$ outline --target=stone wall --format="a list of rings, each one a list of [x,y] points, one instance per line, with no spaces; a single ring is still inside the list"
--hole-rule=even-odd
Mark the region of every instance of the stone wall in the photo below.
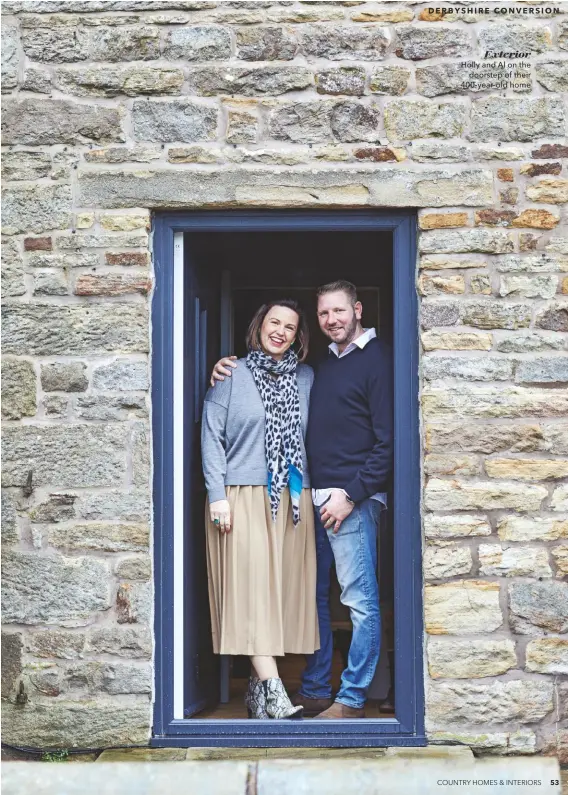
[[[517,2],[523,15],[431,14],[426,3],[145,1],[3,2],[4,302],[4,656],[5,740],[30,745],[95,745],[146,741],[150,734],[152,673],[150,532],[149,315],[152,280],[149,212],[160,207],[416,207],[420,228],[416,286],[421,298],[421,377],[427,729],[431,742],[459,741],[492,753],[558,753],[568,760],[568,440],[567,405],[568,260],[566,116],[562,98],[568,84],[568,4],[556,2],[559,13],[547,16],[541,3]],[[530,85],[501,91],[463,89],[461,60],[518,48],[531,52]],[[472,3],[453,4],[472,12]]]

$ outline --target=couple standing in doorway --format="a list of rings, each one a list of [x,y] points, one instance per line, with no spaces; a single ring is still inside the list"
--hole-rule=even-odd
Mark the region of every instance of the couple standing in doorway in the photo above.
[[[364,718],[366,695],[378,662],[381,631],[377,574],[377,528],[392,467],[392,368],[389,348],[376,338],[376,330],[361,327],[362,309],[354,284],[338,280],[317,289],[317,316],[321,331],[331,340],[327,356],[314,371],[303,362],[308,352],[309,334],[304,312],[296,302],[286,299],[261,306],[246,333],[248,354],[245,359],[226,358],[217,363],[204,404],[202,430],[202,460],[208,496],[206,512],[208,578],[214,652],[222,654],[250,656],[253,670],[245,699],[250,718],[298,718],[305,714],[323,719]],[[341,602],[349,608],[353,630],[347,665],[334,701],[331,686],[333,644],[329,603],[331,571],[334,562],[341,591]],[[299,691],[290,699],[279,676],[276,658],[287,653],[306,654],[307,662]]]

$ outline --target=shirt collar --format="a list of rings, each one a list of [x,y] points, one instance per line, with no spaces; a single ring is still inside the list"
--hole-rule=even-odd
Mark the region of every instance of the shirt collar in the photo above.
[[[339,358],[340,358],[350,352],[356,347],[363,349],[369,341],[377,336],[375,328],[364,329],[363,333],[349,344],[340,355],[337,344],[334,342],[329,345],[329,350],[335,354]]]

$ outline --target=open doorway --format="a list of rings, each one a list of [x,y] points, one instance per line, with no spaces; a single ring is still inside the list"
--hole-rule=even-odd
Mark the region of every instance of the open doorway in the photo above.
[[[310,351],[306,362],[316,368],[319,359],[327,355],[328,339],[320,332],[316,315],[316,292],[318,285],[344,278],[356,284],[363,307],[363,326],[375,328],[379,337],[392,345],[393,311],[392,233],[379,231],[359,232],[340,231],[334,232],[222,232],[189,232],[184,235],[184,266],[186,275],[184,295],[186,338],[186,402],[194,423],[186,424],[187,446],[192,448],[192,466],[186,472],[186,493],[191,495],[186,514],[185,582],[186,601],[185,620],[186,654],[184,718],[243,719],[247,717],[243,698],[251,668],[247,657],[214,656],[211,650],[208,610],[204,521],[205,490],[200,461],[200,416],[212,366],[222,355],[246,356],[245,336],[249,323],[260,305],[279,298],[294,298],[305,310],[310,328]],[[383,512],[377,537],[382,628],[381,658],[369,694],[365,714],[376,719],[394,717],[393,548],[392,489],[387,510]],[[342,671],[346,665],[352,630],[348,609],[341,604],[337,579],[333,573],[331,606],[334,643],[332,687],[337,692]],[[290,654],[278,659],[279,671],[290,695],[298,689],[305,657]]]

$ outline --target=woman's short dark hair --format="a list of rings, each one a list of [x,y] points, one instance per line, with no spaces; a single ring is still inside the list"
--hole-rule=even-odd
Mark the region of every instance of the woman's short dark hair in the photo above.
[[[305,314],[298,302],[292,299],[282,299],[273,301],[262,305],[257,311],[251,321],[246,336],[246,341],[247,349],[258,349],[261,347],[260,338],[260,331],[265,318],[269,311],[276,306],[286,307],[296,312],[299,318],[298,327],[294,345],[299,361],[303,362],[307,356],[309,344],[309,329]]]

